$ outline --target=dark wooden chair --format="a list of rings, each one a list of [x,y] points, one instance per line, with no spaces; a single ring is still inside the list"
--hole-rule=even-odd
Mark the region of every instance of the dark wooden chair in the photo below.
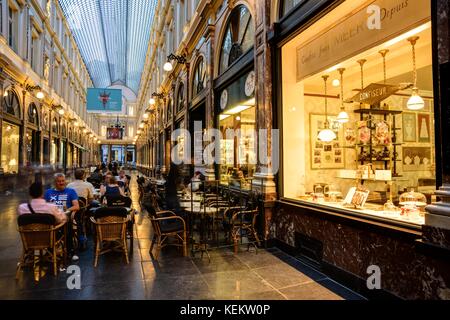
[[[250,245],[253,245],[257,251],[258,247],[260,244],[260,240],[256,230],[256,224],[257,218],[259,214],[257,209],[252,210],[246,210],[248,211],[236,210],[233,214],[231,220],[231,237],[233,241],[234,247],[234,252],[237,253],[238,252],[239,244],[243,236],[246,236],[248,240],[248,250],[250,247]]]
[[[188,256],[187,247],[187,232],[185,220],[181,217],[170,211],[156,211],[153,206],[146,205],[144,208],[148,211],[152,226],[154,232],[150,249],[149,251],[151,256],[157,260],[161,249],[166,246],[171,245],[182,247],[183,251],[183,256]],[[175,237],[180,243],[169,244],[168,239],[171,237]],[[154,257],[152,252],[156,242],[156,253]]]

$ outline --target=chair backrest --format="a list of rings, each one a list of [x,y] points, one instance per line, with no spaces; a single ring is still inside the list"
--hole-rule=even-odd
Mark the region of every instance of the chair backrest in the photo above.
[[[25,250],[32,250],[30,249],[38,250],[52,247],[54,240],[54,235],[53,226],[55,225],[56,221],[55,217],[50,214],[26,214],[18,217],[18,221],[19,231],[21,235],[22,242]]]
[[[115,240],[124,239],[126,234],[127,214],[128,214],[126,209],[122,207],[108,207],[106,208],[100,208],[96,210],[94,214],[94,218],[97,223],[96,225],[97,235],[100,241],[111,241]]]
[[[56,222],[55,216],[54,216],[50,214],[44,214],[38,213],[36,214],[28,214],[20,215],[18,218],[18,226],[21,227],[29,225],[38,224],[50,226],[55,226]]]
[[[94,218],[97,219],[103,218],[105,217],[112,216],[126,218],[128,214],[128,211],[124,208],[126,207],[104,207],[96,210],[95,210],[94,214]]]
[[[132,204],[132,199],[128,197],[126,197],[119,195],[121,196],[106,196],[107,202],[108,207],[124,207],[131,208]]]

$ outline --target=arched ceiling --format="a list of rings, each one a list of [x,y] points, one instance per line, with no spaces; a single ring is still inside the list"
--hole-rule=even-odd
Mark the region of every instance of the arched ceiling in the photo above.
[[[95,87],[100,88],[107,88],[119,81],[137,93],[139,89],[142,71],[144,66],[153,19],[157,0],[58,0],[61,6],[89,72]]]

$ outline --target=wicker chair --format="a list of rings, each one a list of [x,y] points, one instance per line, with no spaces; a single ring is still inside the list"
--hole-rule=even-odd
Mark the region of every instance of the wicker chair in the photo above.
[[[156,261],[162,248],[169,245],[180,246],[183,248],[183,256],[187,257],[187,232],[185,220],[181,217],[170,211],[156,211],[153,206],[145,206],[145,209],[148,211],[154,233],[149,253]],[[174,237],[182,243],[169,244],[167,241],[169,237]],[[153,256],[152,252],[156,241],[156,254]]]
[[[113,251],[120,251],[124,252],[127,265],[129,261],[126,239],[127,241],[126,233],[127,225],[130,220],[130,218],[126,209],[122,207],[113,208],[109,207],[107,208],[101,208],[95,211],[94,217],[91,217],[91,221],[96,227],[95,254],[94,266],[97,267],[98,263],[98,257],[105,253]],[[106,246],[107,243],[111,246]]]
[[[259,214],[257,209],[253,210],[243,211],[239,210],[235,211],[231,219],[231,238],[233,239],[234,247],[234,252],[237,253],[238,251],[239,243],[243,235],[247,237],[249,242],[248,245],[248,250],[250,247],[250,245],[253,245],[257,252],[257,249],[260,244],[260,240],[256,230],[256,224],[257,218]]]
[[[130,255],[133,254],[133,248],[134,240],[133,227],[135,223],[135,218],[136,212],[132,207],[132,200],[130,197],[122,196],[106,196],[107,204],[108,207],[118,207],[129,208],[131,209],[129,213],[130,219],[128,223],[127,224],[127,238],[130,239],[130,252],[129,250]]]
[[[23,266],[30,265],[36,266],[35,252],[39,252],[39,263],[41,263],[45,260],[52,262],[53,266],[54,275],[57,275],[58,267],[57,269],[58,258],[63,260],[65,263],[67,256],[65,245],[65,232],[61,232],[65,225],[65,222],[55,226],[55,216],[48,214],[26,214],[18,217],[18,230],[21,236],[23,247],[23,251],[17,266],[16,275],[17,280]]]

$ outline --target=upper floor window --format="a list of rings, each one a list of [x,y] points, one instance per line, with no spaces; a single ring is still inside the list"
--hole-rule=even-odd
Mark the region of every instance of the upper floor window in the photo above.
[[[194,74],[193,85],[193,97],[195,97],[205,88],[206,72],[205,62],[203,57],[200,57],[195,68]]]
[[[184,84],[183,83],[180,83],[177,96],[177,108],[176,112],[180,112],[184,107],[185,103]]]
[[[28,108],[28,122],[37,126],[38,126],[38,114],[36,105],[33,103],[31,103]]]
[[[280,18],[284,16],[295,7],[302,2],[306,1],[304,0],[283,0],[281,3],[280,14]]]
[[[12,90],[7,90],[3,98],[3,108],[4,112],[11,115],[17,117],[15,118],[20,118],[20,109],[19,98],[17,94]]]
[[[13,50],[17,52],[18,50],[18,45],[17,41],[18,33],[18,22],[17,11],[11,7],[9,7],[8,10],[8,44]]]
[[[220,74],[226,70],[245,53],[253,47],[254,43],[254,31],[255,29],[250,11],[243,5],[236,6],[231,13],[229,18],[221,48],[220,65]]]

